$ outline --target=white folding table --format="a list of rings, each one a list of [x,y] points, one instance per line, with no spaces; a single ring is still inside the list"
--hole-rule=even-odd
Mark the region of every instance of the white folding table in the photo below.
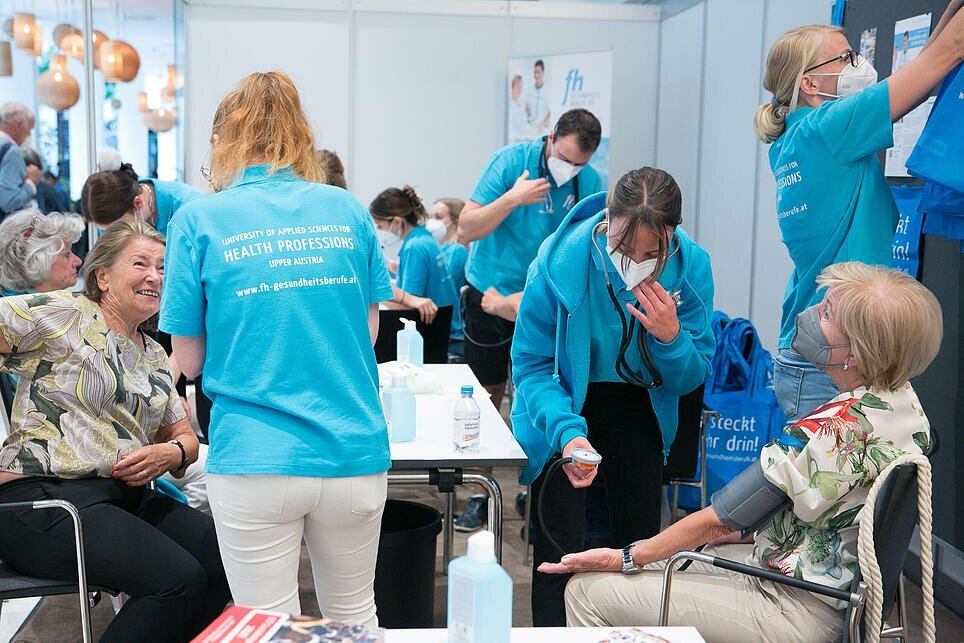
[[[443,561],[446,566],[451,557],[455,485],[470,483],[481,486],[488,496],[488,524],[495,537],[497,558],[501,563],[502,549],[502,524],[503,506],[501,489],[493,476],[475,467],[521,467],[528,463],[526,455],[514,438],[510,429],[469,367],[464,364],[427,364],[424,368],[436,377],[441,388],[441,394],[416,394],[416,440],[409,442],[391,444],[392,467],[388,474],[388,484],[399,485],[425,484],[436,486],[444,496]],[[455,450],[453,439],[453,408],[459,399],[461,385],[473,385],[474,397],[480,408],[480,449],[474,453],[461,453]]]

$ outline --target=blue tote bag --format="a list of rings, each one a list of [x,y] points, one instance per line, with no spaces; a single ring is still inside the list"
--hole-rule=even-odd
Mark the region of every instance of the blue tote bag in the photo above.
[[[919,178],[944,185],[958,192],[964,192],[964,98],[964,64],[961,64],[945,78],[941,86],[937,99],[922,133],[906,164],[909,173]]]
[[[707,499],[757,459],[763,446],[782,432],[786,421],[772,388],[773,367],[772,356],[762,347],[753,324],[742,318],[729,319],[718,311],[714,315],[713,326],[717,341],[717,347],[704,393],[704,404],[719,414],[720,418],[711,418],[706,427]],[[689,509],[699,509],[699,492],[693,488],[682,488],[680,492],[680,506]]]

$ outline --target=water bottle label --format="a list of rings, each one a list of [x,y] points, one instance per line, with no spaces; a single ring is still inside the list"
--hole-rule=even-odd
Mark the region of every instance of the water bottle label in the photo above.
[[[470,446],[478,442],[480,433],[480,418],[468,418],[466,419],[456,419],[454,422],[454,438],[456,445],[461,448]]]

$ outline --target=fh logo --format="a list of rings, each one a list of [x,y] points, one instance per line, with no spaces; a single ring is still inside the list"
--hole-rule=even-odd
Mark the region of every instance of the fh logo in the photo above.
[[[566,75],[566,87],[564,97],[562,103],[564,106],[568,103],[568,99],[573,92],[580,92],[583,90],[584,78],[579,72],[578,68],[571,68]]]

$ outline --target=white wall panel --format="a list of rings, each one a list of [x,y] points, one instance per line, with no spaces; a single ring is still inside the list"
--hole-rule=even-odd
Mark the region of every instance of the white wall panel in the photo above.
[[[348,151],[348,67],[345,60],[348,47],[348,28],[345,13],[337,12],[192,6],[187,11],[187,71],[185,97],[185,121],[186,181],[206,189],[198,170],[209,149],[210,129],[214,113],[221,100],[248,72],[280,70],[287,73],[298,87],[305,111],[314,129],[317,146],[330,148],[343,155]]]
[[[384,188],[409,183],[415,186],[426,202],[445,196],[467,197],[491,153],[504,144],[504,132],[508,41],[505,18],[472,16],[359,13],[355,15],[355,55],[354,156],[349,162],[353,170],[350,188],[365,205]]]

